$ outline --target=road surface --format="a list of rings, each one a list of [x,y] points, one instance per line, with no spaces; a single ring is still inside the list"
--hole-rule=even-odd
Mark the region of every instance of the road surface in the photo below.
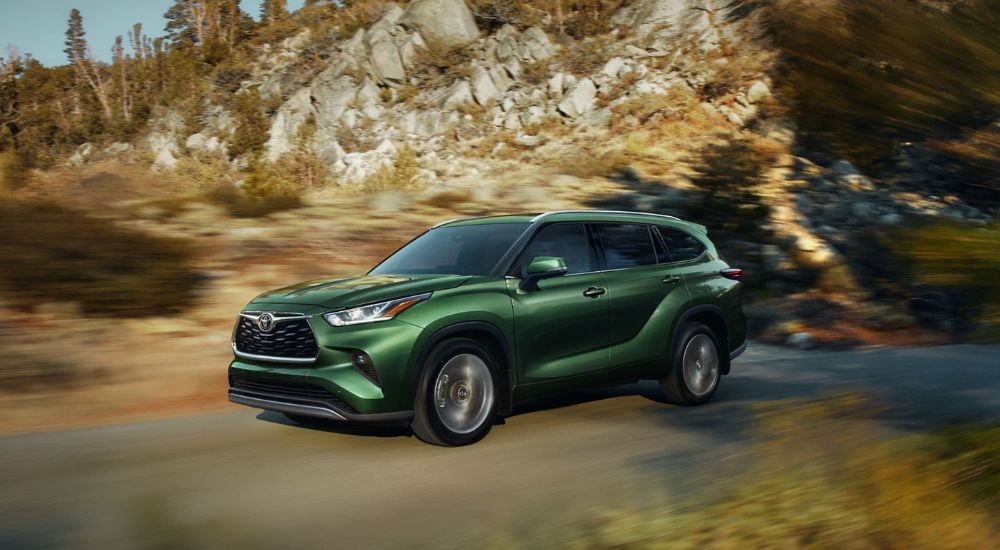
[[[754,438],[747,426],[754,404],[795,397],[807,398],[841,390],[859,390],[876,396],[887,407],[878,421],[889,430],[918,430],[950,421],[1000,422],[1000,347],[968,346],[827,353],[793,351],[757,345],[750,348],[723,382],[713,404],[697,408],[675,407],[655,401],[656,387],[652,382],[583,391],[526,404],[478,444],[455,450],[424,445],[403,429],[358,429],[336,426],[298,427],[278,415],[235,406],[226,413],[61,432],[11,436],[0,441],[0,548],[279,547],[360,548],[466,546],[491,533],[540,528],[553,521],[571,521],[577,514],[633,503],[652,486],[669,478],[675,491],[698,491],[699,479],[740,474],[740,453]]]

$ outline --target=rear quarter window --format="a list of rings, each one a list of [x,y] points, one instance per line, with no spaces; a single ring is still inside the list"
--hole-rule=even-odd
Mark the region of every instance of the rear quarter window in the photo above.
[[[678,229],[661,226],[657,228],[662,238],[672,262],[681,262],[690,261],[699,258],[707,249],[705,245],[697,238],[682,230]]]

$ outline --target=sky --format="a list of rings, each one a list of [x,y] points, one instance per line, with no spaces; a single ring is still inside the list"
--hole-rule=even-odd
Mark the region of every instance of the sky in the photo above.
[[[48,67],[67,63],[66,56],[63,52],[66,31],[70,12],[74,7],[80,10],[88,43],[95,59],[109,62],[116,35],[125,36],[136,22],[142,23],[144,33],[152,37],[162,36],[165,23],[162,15],[173,4],[173,0],[0,0],[0,57],[8,57],[8,46],[15,46],[22,55],[28,53]],[[259,13],[260,0],[241,0],[241,8],[256,18]],[[295,10],[302,5],[303,0],[288,0],[289,9]]]

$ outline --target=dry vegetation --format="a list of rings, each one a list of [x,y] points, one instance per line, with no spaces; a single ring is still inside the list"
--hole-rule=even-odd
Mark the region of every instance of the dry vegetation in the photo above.
[[[841,394],[818,401],[789,401],[770,403],[758,409],[755,426],[764,438],[748,456],[738,457],[747,466],[737,478],[710,481],[708,502],[671,502],[669,488],[663,487],[657,495],[589,515],[585,520],[537,528],[516,529],[492,537],[495,547],[519,546],[628,549],[665,548],[695,549],[770,548],[935,549],[944,547],[970,549],[995,547],[1000,541],[995,518],[999,511],[1000,465],[996,459],[1000,450],[1000,426],[955,427],[924,435],[886,439],[868,418],[878,412],[872,402],[853,394]]]
[[[5,267],[0,273],[4,298],[17,307],[30,308],[46,302],[74,303],[84,315],[143,316],[172,314],[181,311],[195,299],[203,278],[192,266],[192,244],[180,240],[153,236],[121,228],[85,213],[49,203],[8,201],[0,207],[0,232],[18,237],[0,242],[0,253],[5,259]]]

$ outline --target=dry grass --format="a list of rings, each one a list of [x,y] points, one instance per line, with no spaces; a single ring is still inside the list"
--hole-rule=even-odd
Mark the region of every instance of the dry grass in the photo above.
[[[587,519],[537,530],[518,531],[498,539],[500,546],[642,549],[847,548],[863,550],[960,548],[973,549],[996,547],[1000,540],[995,521],[1000,464],[996,461],[1000,427],[966,427],[916,437],[885,440],[868,419],[879,414],[878,403],[849,392],[817,400],[775,402],[757,410],[757,426],[763,438],[749,457],[739,457],[748,466],[737,479],[717,481],[708,491],[716,496],[695,506],[671,503],[664,489],[662,498],[637,501],[589,515]]]

